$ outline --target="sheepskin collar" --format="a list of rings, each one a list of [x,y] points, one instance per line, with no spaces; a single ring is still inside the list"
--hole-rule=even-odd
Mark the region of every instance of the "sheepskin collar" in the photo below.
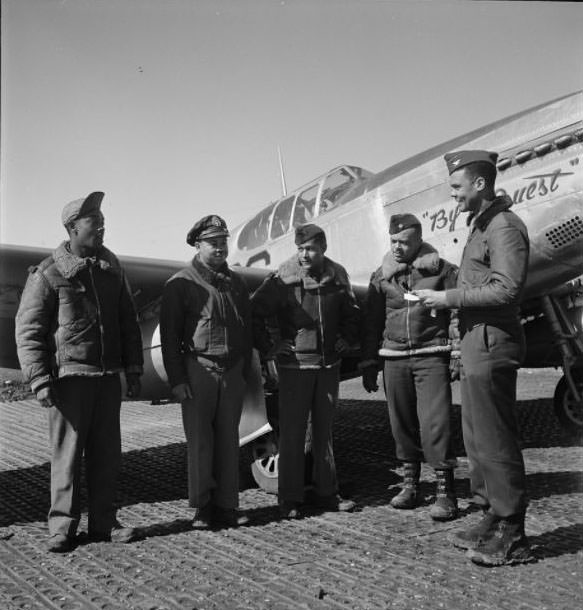
[[[318,278],[309,274],[299,263],[297,256],[294,256],[283,262],[278,269],[278,275],[282,282],[286,284],[302,283],[306,289],[314,288],[330,284],[335,284],[348,287],[350,285],[347,273],[343,267],[325,256],[321,277]]]
[[[426,242],[422,242],[420,249],[415,259],[409,264],[396,262],[391,251],[388,251],[385,255],[381,267],[383,278],[389,280],[397,274],[406,271],[410,267],[420,270],[436,273],[439,271],[439,264],[440,258],[436,249]]]
[[[477,214],[470,214],[467,220],[467,224],[473,228],[475,227],[483,231],[494,217],[499,213],[508,210],[513,204],[513,200],[507,195],[503,195],[493,199],[487,207]]]
[[[119,263],[113,253],[106,248],[102,246],[94,257],[81,258],[71,252],[69,248],[69,242],[64,240],[53,253],[53,257],[56,267],[64,278],[68,279],[73,277],[86,268],[94,266],[98,266],[103,270],[109,270],[113,268],[119,268]]]

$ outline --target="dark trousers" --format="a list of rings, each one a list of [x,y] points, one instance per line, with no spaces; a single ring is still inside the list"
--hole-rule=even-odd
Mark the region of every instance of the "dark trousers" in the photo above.
[[[520,436],[515,413],[517,371],[524,353],[524,339],[521,328],[518,324],[509,331],[482,323],[465,333],[461,343],[462,374],[461,379],[462,421],[465,448],[469,460],[471,491],[483,498],[497,516],[504,517],[525,512],[527,505],[525,467],[519,441]]]
[[[449,354],[435,354],[389,359],[384,360],[384,384],[388,407],[391,427],[396,446],[396,454],[398,459],[405,462],[420,462],[424,460],[435,469],[451,469],[457,463],[451,452],[450,431],[451,388],[449,374]]]
[[[238,507],[239,479],[239,426],[246,383],[242,375],[243,359],[228,370],[223,372],[206,368],[194,358],[187,357],[187,372],[193,398],[182,403],[182,416],[187,445],[187,461],[189,506],[194,507],[202,507],[210,502],[223,508],[229,509]]]
[[[278,489],[280,501],[302,502],[304,498],[305,466],[305,441],[308,416],[311,412],[312,434],[313,480],[315,494],[322,496],[328,496],[337,493],[336,469],[333,452],[333,418],[338,397],[339,385],[339,366],[330,368],[306,369],[280,368],[279,401],[279,474]]]
[[[74,535],[80,519],[81,472],[82,460],[84,456],[88,497],[89,531],[95,533],[109,533],[114,524],[116,512],[115,501],[117,482],[121,461],[121,443],[120,422],[121,388],[119,375],[98,377],[69,377],[61,379],[56,383],[58,406],[48,409],[49,435],[52,450],[51,463],[51,505],[48,516],[48,525],[50,534]]]

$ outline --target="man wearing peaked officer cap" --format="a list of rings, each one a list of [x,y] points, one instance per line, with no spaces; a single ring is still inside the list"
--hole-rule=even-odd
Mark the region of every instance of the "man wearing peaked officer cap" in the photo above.
[[[196,242],[205,239],[221,237],[229,237],[229,232],[225,222],[219,215],[208,215],[197,221],[188,233],[186,241],[189,245],[194,246]]]
[[[469,212],[473,218],[461,262],[456,288],[444,291],[421,290],[416,293],[427,306],[437,309],[458,308],[462,335],[461,348],[462,371],[461,387],[463,436],[470,467],[470,481],[475,503],[484,509],[484,517],[477,526],[455,533],[452,540],[455,546],[470,550],[470,558],[477,564],[490,566],[524,562],[531,559],[529,543],[525,535],[524,525],[527,506],[526,479],[515,408],[517,371],[524,356],[525,342],[519,307],[528,269],[529,241],[526,227],[520,218],[510,210],[513,201],[505,196],[496,196],[495,185],[497,154],[489,151],[471,150],[453,152],[445,155],[451,193],[461,212]]]
[[[249,296],[247,288],[240,277],[232,273],[227,264],[229,234],[226,223],[220,216],[213,214],[202,218],[188,231],[186,241],[198,251],[191,263],[169,279],[164,288],[160,316],[161,343],[164,364],[174,397],[181,403],[183,422],[187,445],[188,487],[189,505],[194,509],[193,528],[201,529],[215,526],[238,526],[249,520],[237,512],[238,498],[239,423],[252,349]]]
[[[40,404],[48,409],[49,435],[52,448],[51,467],[51,505],[48,516],[49,541],[48,548],[50,552],[67,552],[74,548],[80,513],[81,480],[78,474],[84,458],[88,492],[88,536],[92,541],[131,541],[137,533],[130,528],[122,528],[116,520],[115,500],[118,474],[121,461],[120,414],[121,396],[120,373],[125,372],[128,396],[139,395],[143,360],[141,334],[128,282],[116,256],[103,246],[104,218],[100,209],[104,193],[98,191],[64,205],[60,218],[70,237],[29,274],[16,318],[16,341],[21,368]]]
[[[305,479],[305,443],[308,418],[311,413],[312,432],[313,482],[314,494],[308,498],[317,507],[334,511],[347,511],[355,508],[355,502],[339,497],[333,451],[332,422],[338,395],[341,357],[358,340],[359,312],[346,270],[326,256],[326,237],[322,228],[312,223],[298,226],[295,232],[296,253],[280,265],[277,272],[269,275],[252,297],[252,310],[255,340],[263,360],[276,360],[279,376],[279,466],[278,491],[281,515],[285,518],[297,518],[304,499]],[[269,332],[265,320],[277,320],[278,327]]]
[[[459,361],[450,358],[453,346],[458,347],[457,317],[446,312],[436,313],[421,305],[417,299],[410,300],[412,291],[425,288],[440,290],[456,287],[456,267],[441,257],[431,245],[423,241],[421,222],[410,212],[391,215],[389,227],[391,249],[385,254],[380,267],[372,274],[368,287],[361,343],[363,387],[369,392],[376,391],[379,365],[383,368],[383,381],[397,457],[402,462],[404,474],[402,489],[389,503],[396,509],[415,509],[420,503],[419,483],[422,461],[426,462],[434,470],[437,481],[436,499],[429,512],[431,518],[437,521],[447,521],[455,518],[458,512],[454,481],[455,456],[451,452],[450,410],[451,406],[450,365]],[[452,373],[460,368],[452,366]]]

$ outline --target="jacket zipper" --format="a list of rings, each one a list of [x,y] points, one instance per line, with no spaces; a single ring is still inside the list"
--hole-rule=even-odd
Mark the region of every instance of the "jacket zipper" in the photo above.
[[[411,349],[412,347],[410,328],[410,312],[411,302],[406,300],[407,305],[406,322],[407,337],[408,343],[408,348]],[[407,285],[409,291],[411,286],[411,272],[409,272],[408,277]]]
[[[319,285],[317,289],[318,303],[319,325],[321,340],[321,344],[322,362],[325,367],[326,364],[325,358],[324,339],[324,322],[322,314],[320,286]]]
[[[96,288],[93,275],[93,271],[91,266],[89,266],[89,273],[92,287],[95,298],[96,305],[99,324],[100,334],[100,342],[101,348],[100,359],[102,371],[105,372],[104,355],[105,350],[104,341],[104,330],[102,324],[102,316],[99,299]]]

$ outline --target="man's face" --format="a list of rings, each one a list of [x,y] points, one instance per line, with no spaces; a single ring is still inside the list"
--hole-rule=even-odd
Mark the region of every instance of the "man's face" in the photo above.
[[[197,242],[197,246],[200,257],[203,263],[213,269],[219,269],[226,261],[228,254],[228,244],[227,237],[222,236],[220,237],[214,237],[203,239]]]
[[[103,245],[104,237],[104,215],[99,211],[87,215],[79,218],[74,221],[73,233],[71,237],[77,245],[88,250],[96,250]]]
[[[417,228],[408,228],[398,233],[391,235],[391,250],[395,261],[401,263],[411,263],[415,258],[422,242],[421,233]]]
[[[324,255],[326,249],[322,242],[316,239],[311,239],[298,246],[297,251],[298,261],[302,267],[309,271],[318,271],[323,267]]]
[[[476,211],[479,207],[481,203],[481,198],[483,186],[484,178],[477,177],[473,178],[467,173],[465,167],[452,173],[449,179],[450,189],[450,195],[457,203],[461,212],[469,212]]]

